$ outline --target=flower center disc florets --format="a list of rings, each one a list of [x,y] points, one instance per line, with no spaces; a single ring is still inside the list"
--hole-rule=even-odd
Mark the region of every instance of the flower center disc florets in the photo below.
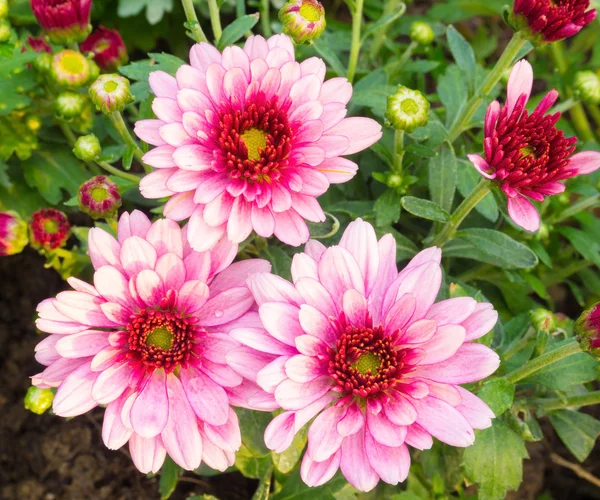
[[[186,366],[196,343],[202,338],[205,332],[200,328],[196,326],[193,317],[185,317],[175,310],[156,310],[142,309],[132,317],[126,328],[129,335],[128,342],[129,350],[128,357],[134,365],[141,363],[149,372],[157,368],[164,368],[167,373],[172,372],[178,366]]]
[[[287,116],[288,104],[281,106],[278,102],[276,97],[270,100],[258,95],[254,100],[247,101],[242,111],[229,106],[222,108],[219,112],[219,128],[215,131],[217,140],[225,160],[225,168],[231,178],[259,182],[269,182],[278,180],[283,169],[288,165],[293,135]]]
[[[329,349],[329,374],[336,382],[340,391],[345,393],[364,398],[375,395],[394,386],[404,365],[402,359],[406,351],[395,347],[396,335],[386,336],[381,327],[367,328],[346,327],[345,331],[341,334],[334,349]]]

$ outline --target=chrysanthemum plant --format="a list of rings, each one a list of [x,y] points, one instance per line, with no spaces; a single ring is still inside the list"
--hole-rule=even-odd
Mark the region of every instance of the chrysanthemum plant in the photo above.
[[[169,498],[182,474],[207,476],[235,471],[259,481],[253,498],[461,498],[500,499],[521,485],[528,442],[543,440],[549,421],[566,447],[561,462],[580,472],[600,432],[600,422],[580,409],[600,402],[597,370],[600,286],[600,141],[600,25],[588,0],[519,0],[475,24],[468,21],[473,11],[490,12],[489,2],[431,2],[426,10],[397,0],[349,0],[326,11],[316,0],[286,2],[278,18],[271,2],[232,2],[152,1],[135,7],[95,0],[32,0],[30,13],[23,2],[0,2],[0,222],[0,256],[20,253],[28,243],[66,280],[65,291],[38,304],[36,326],[43,335],[34,353],[41,366],[25,399],[26,408],[70,418],[92,411],[103,414],[102,440],[109,449],[125,449],[141,474],[160,474],[161,498]]]

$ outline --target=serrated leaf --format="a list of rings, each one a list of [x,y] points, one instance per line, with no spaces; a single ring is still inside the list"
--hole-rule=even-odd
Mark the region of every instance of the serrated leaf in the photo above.
[[[389,188],[376,200],[374,207],[374,211],[376,215],[376,225],[380,227],[394,224],[399,220],[401,209],[401,196],[396,190]]]
[[[463,456],[463,466],[465,473],[470,479],[478,484],[478,497],[482,500],[504,500],[507,490],[516,490],[522,481],[523,471],[523,459],[529,457],[522,438],[505,425],[502,421],[495,419],[492,426],[486,429],[475,431],[475,444],[465,449]]]
[[[34,150],[38,148],[38,140],[35,133],[24,123],[24,120],[19,120],[13,119],[9,116],[0,116],[0,161],[7,161],[14,154],[21,160],[25,160],[29,158]]]
[[[272,463],[270,455],[258,456],[248,449],[248,447],[242,444],[241,448],[236,452],[235,463],[236,468],[246,477],[258,479],[264,476],[272,467]]]
[[[236,413],[239,419],[241,435],[242,435],[242,443],[248,448],[249,452],[256,456],[263,456],[267,455],[271,452],[266,446],[264,442],[264,432],[272,417],[269,413],[255,411],[242,408],[236,408]]]
[[[450,214],[435,203],[431,201],[409,196],[402,197],[401,203],[403,208],[410,213],[418,217],[439,222],[445,222],[450,218]]]
[[[168,456],[167,456],[160,472],[159,489],[161,500],[167,500],[172,495],[176,488],[179,476],[183,469],[179,466]]]
[[[446,142],[442,146],[440,154],[429,161],[429,188],[431,197],[431,201],[435,203],[445,210],[449,212],[452,208],[456,187],[456,157],[452,145]]]
[[[475,74],[476,74],[476,62],[474,53],[472,48],[468,42],[464,38],[453,26],[448,26],[446,34],[450,50],[457,64],[466,76],[468,79],[471,90],[473,90]]]
[[[216,47],[221,51],[226,47],[233,44],[238,41],[241,37],[255,26],[259,19],[259,14],[253,14],[240,17],[235,20],[224,29]]]
[[[537,256],[526,246],[501,232],[489,229],[479,228],[471,228],[458,231],[455,237],[462,238],[491,257],[498,259],[497,265],[509,269],[531,268],[538,264]]]
[[[477,394],[490,408],[497,417],[501,415],[509,408],[511,407],[513,402],[515,389],[514,385],[505,379],[502,378],[487,380]]]
[[[551,422],[561,440],[576,458],[580,462],[584,462],[591,452],[600,433],[600,422],[591,416],[577,411],[567,410],[560,410],[551,413],[549,416]]]

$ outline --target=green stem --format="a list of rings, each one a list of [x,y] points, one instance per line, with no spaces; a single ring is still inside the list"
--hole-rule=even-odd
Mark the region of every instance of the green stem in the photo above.
[[[404,153],[404,130],[396,129],[394,137],[394,147],[393,168],[394,172],[398,174],[402,174],[402,164]]]
[[[211,24],[216,43],[218,43],[221,37],[222,33],[221,23],[220,19],[219,8],[216,0],[208,0],[209,12],[210,14]]]
[[[270,22],[270,4],[269,0],[261,0],[260,5],[260,15],[262,32],[265,37],[271,37],[272,33]]]
[[[109,119],[127,146],[133,147],[135,159],[143,166],[146,172],[150,172],[153,170],[147,165],[142,160],[144,153],[130,133],[121,113],[116,111],[107,115]]]
[[[409,45],[403,53],[401,57],[395,63],[391,72],[391,74],[395,76],[412,56],[414,52],[414,50],[418,47],[418,43],[412,40]]]
[[[140,180],[138,176],[124,172],[114,167],[107,162],[103,161],[97,161],[96,164],[106,171],[114,175],[131,181],[139,184]]]
[[[509,373],[505,377],[508,381],[514,384],[547,366],[574,354],[581,352],[579,345],[576,341],[570,343],[533,359],[529,361],[519,368]]]
[[[479,183],[463,201],[442,228],[442,229],[433,239],[430,244],[430,246],[435,246],[442,247],[448,240],[452,238],[457,229],[465,218],[471,211],[490,191],[490,185],[489,181],[482,179]]]
[[[197,43],[204,42],[208,42],[208,40],[202,29],[198,20],[192,0],[182,0],[182,4],[184,9],[188,25],[193,38]]]
[[[516,32],[495,65],[491,72],[489,72],[484,81],[468,102],[465,109],[455,122],[449,133],[449,141],[452,143],[468,128],[470,120],[481,105],[484,99],[493,89],[500,80],[505,70],[511,65],[521,49],[525,44],[527,40],[520,32]]]
[[[531,339],[532,334],[536,332],[536,330],[530,327],[527,331],[523,338],[516,342],[511,344],[503,354],[503,360],[506,361],[512,357],[528,345]]]
[[[586,394],[568,397],[564,399],[554,398],[550,399],[536,398],[525,399],[525,407],[533,409],[542,408],[547,411],[555,410],[573,407],[589,406],[600,403],[600,391],[593,391]]]
[[[348,67],[348,79],[351,83],[354,78],[358,61],[361,45],[361,28],[363,13],[364,0],[356,0],[354,10],[352,14],[352,38],[349,62]]]
[[[549,115],[559,112],[562,114],[569,110],[579,102],[573,97],[569,97],[569,98],[559,103],[552,108],[548,113]]]
[[[74,146],[77,139],[77,138],[71,128],[65,123],[61,121],[58,121],[59,126],[65,137],[69,143],[72,147]]]
[[[378,31],[374,36],[371,45],[369,53],[371,60],[375,60],[377,57],[387,37],[387,33],[390,25],[388,24],[378,30]],[[396,9],[401,8],[399,0],[387,0],[385,3],[382,14],[382,18],[393,14]],[[404,4],[404,10],[406,7]]]

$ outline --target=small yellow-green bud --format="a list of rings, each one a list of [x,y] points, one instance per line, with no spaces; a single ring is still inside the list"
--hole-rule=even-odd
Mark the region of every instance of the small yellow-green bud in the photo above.
[[[11,26],[7,19],[0,19],[0,42],[6,42],[10,40],[11,36]]]
[[[84,108],[86,98],[84,95],[71,91],[66,91],[61,93],[56,97],[54,105],[55,109],[55,114],[57,118],[65,120],[70,120],[80,116]]]
[[[579,94],[582,101],[588,104],[600,104],[600,74],[590,70],[576,72],[574,79],[574,85],[575,89]]]
[[[92,161],[100,155],[102,150],[100,143],[97,137],[93,134],[88,134],[90,135],[80,136],[75,143],[73,150],[76,157],[83,161]]]
[[[93,59],[88,59],[88,60],[90,67],[90,76],[88,82],[88,83],[92,83],[99,77],[100,73],[100,69],[98,65]]]
[[[39,72],[43,74],[50,72],[52,66],[53,58],[52,54],[45,52],[41,52],[33,62],[33,67]]]
[[[69,49],[64,49],[53,56],[51,68],[51,75],[54,82],[60,86],[73,89],[80,87],[88,82],[90,78],[90,63],[88,59],[79,52]]]
[[[0,19],[7,17],[9,9],[8,0],[0,0]]]
[[[126,78],[116,74],[106,74],[98,77],[94,83],[90,86],[89,93],[91,100],[98,110],[106,114],[116,111],[122,111],[126,105],[134,100],[130,90],[130,83]]]
[[[427,123],[430,105],[423,95],[418,91],[399,85],[395,93],[389,96],[387,100],[386,121],[393,127],[398,130],[403,130],[409,133],[413,131],[417,128],[423,126]]]
[[[553,313],[547,310],[542,308],[538,308],[530,311],[530,321],[532,325],[536,330],[545,332],[549,334],[554,332],[557,328],[556,319]]]
[[[54,397],[52,390],[48,389],[42,389],[32,386],[28,390],[24,399],[24,407],[28,410],[39,415],[41,415],[51,407]]]
[[[295,43],[300,44],[304,43],[311,44],[321,36],[326,26],[325,11],[321,3],[316,0],[291,0],[284,4],[279,13],[279,19],[283,25],[283,32],[294,40]]]
[[[410,36],[411,40],[419,44],[427,46],[431,44],[435,38],[435,34],[430,24],[420,21],[416,21],[411,24],[410,31]]]

